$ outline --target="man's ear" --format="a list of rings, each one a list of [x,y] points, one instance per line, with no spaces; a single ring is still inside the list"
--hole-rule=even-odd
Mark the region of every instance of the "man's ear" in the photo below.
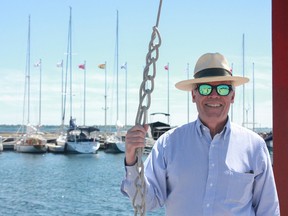
[[[193,103],[195,103],[195,92],[192,88],[191,92],[192,100]]]
[[[233,105],[235,97],[235,92],[234,90],[231,98],[231,102]]]

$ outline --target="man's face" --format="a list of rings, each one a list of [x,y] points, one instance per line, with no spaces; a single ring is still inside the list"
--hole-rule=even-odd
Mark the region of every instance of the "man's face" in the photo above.
[[[235,92],[235,90],[233,90],[226,96],[221,96],[217,94],[216,89],[213,89],[212,93],[210,95],[206,96],[201,95],[198,90],[194,88],[192,91],[192,101],[196,103],[197,108],[199,115],[200,118],[203,123],[208,125],[211,123],[220,123],[218,124],[225,122],[227,118],[230,106],[230,104],[234,102]],[[231,85],[231,82],[224,81],[220,82],[214,82],[206,83],[215,86],[221,84],[226,84]]]

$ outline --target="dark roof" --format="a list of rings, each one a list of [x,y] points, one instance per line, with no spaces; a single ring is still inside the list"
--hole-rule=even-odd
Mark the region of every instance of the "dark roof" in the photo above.
[[[96,127],[90,126],[78,126],[74,129],[69,129],[68,132],[72,131],[73,130],[79,130],[82,131],[80,132],[85,131],[89,133],[96,131],[100,131],[100,129]]]

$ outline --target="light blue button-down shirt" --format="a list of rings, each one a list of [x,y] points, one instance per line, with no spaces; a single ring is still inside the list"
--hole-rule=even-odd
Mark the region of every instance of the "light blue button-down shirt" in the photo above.
[[[158,139],[144,164],[147,189],[146,196],[146,209],[151,210],[166,205],[166,216],[169,216],[270,216],[280,215],[279,205],[275,183],[269,154],[265,143],[263,139],[255,133],[245,128],[239,126],[228,121],[223,131],[211,138],[209,129],[203,125],[199,119],[198,120],[171,130]],[[135,194],[135,190],[134,181],[137,176],[135,166],[126,166],[126,176],[122,183],[121,189],[122,193],[129,196],[132,201]]]

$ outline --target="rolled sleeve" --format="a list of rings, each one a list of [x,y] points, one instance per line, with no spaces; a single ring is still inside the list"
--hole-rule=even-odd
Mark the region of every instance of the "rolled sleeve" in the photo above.
[[[121,189],[122,194],[129,197],[133,197],[136,191],[136,188],[134,184],[136,177],[137,179],[138,173],[136,167],[136,165],[132,166],[125,166],[125,178],[122,180]]]

